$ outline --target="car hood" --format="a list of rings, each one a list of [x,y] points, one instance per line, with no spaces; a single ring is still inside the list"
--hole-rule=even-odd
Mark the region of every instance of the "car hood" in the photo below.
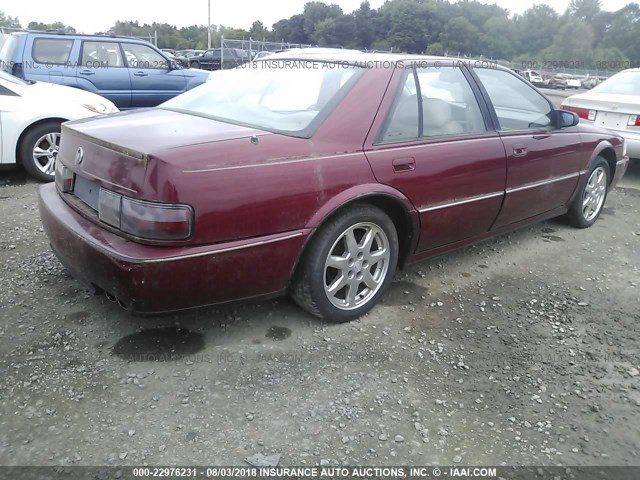
[[[575,95],[566,98],[562,103],[562,105],[579,107],[598,110],[615,111],[622,113],[636,114],[640,113],[640,96],[601,93],[593,92],[587,92]]]
[[[18,88],[13,88],[22,96],[27,99],[38,102],[42,101],[66,104],[73,103],[80,105],[85,104],[92,104],[90,105],[103,104],[112,107],[113,103],[101,96],[76,88],[39,81],[32,84],[26,85],[19,85]]]

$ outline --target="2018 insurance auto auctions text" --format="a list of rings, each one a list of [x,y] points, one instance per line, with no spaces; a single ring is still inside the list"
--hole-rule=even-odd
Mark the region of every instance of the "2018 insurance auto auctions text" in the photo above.
[[[149,467],[133,468],[133,476],[139,478],[155,478],[159,476],[166,478],[200,477],[221,479],[226,478],[270,478],[287,479],[308,478],[341,479],[364,478],[370,479],[427,478],[453,477],[470,478],[488,478],[497,476],[496,467],[429,467],[425,466],[411,467],[321,467],[317,466],[299,467],[281,467],[269,466],[267,467],[209,467],[202,469],[194,467],[182,468],[153,468]]]

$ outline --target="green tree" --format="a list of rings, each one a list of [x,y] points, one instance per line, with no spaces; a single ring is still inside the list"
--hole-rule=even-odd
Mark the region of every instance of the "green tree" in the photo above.
[[[15,17],[7,16],[4,12],[0,11],[0,27],[21,28],[21,25],[18,18],[19,17]]]
[[[58,21],[48,24],[33,21],[28,24],[27,28],[30,30],[37,30],[44,31],[48,30],[61,31],[67,33],[76,33],[76,28],[67,25],[62,22]]]
[[[251,29],[247,32],[252,39],[260,40],[269,39],[271,36],[271,34],[261,21],[257,20],[253,22]]]
[[[382,6],[376,18],[375,27],[377,39],[386,39],[395,52],[421,53],[427,50],[429,42],[437,40],[437,35],[441,29],[434,14],[435,8],[434,3],[421,0],[394,0],[386,3]]]
[[[543,51],[541,56],[543,61],[578,62],[590,63],[592,57],[594,36],[591,26],[586,22],[579,20],[574,20],[567,23],[561,27],[555,37],[552,45]]]
[[[516,29],[513,21],[505,15],[490,18],[486,21],[483,27],[481,37],[482,52],[485,56],[489,56],[495,59],[511,59],[515,52],[514,46],[516,35]]]
[[[465,55],[470,54],[474,55],[482,53],[480,47],[480,30],[465,17],[459,16],[449,20],[446,25],[445,32],[442,36],[444,44],[451,55]]]
[[[376,11],[372,10],[368,1],[363,1],[357,11],[353,12],[355,28],[355,39],[354,43],[356,48],[370,49],[375,39],[375,29],[374,24]]]
[[[319,1],[313,1],[305,4],[303,13],[304,21],[304,33],[312,40],[317,25],[321,22],[330,18],[335,19],[343,15],[342,9],[336,4],[327,5]]]
[[[527,10],[521,15],[514,16],[514,22],[516,33],[516,49],[518,53],[527,55],[531,58],[552,44],[556,31],[558,23],[558,16],[557,12],[547,5],[537,5]]]
[[[609,27],[603,35],[600,44],[603,48],[617,48],[636,65],[640,64],[640,53],[637,47],[640,36],[640,5],[637,3],[632,3],[612,14]]]
[[[288,19],[282,19],[273,25],[273,32],[272,36],[274,41],[279,42],[286,42],[304,44],[309,44],[309,39],[304,30],[305,17],[301,14],[292,16]]]
[[[445,55],[446,50],[442,44],[438,42],[430,43],[426,51],[426,54],[431,55],[437,56],[441,56]]]
[[[601,0],[571,0],[568,10],[574,19],[582,20],[586,22],[591,23],[601,10]]]

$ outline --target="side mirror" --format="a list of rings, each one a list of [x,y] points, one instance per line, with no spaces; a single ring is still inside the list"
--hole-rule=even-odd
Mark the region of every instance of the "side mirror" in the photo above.
[[[563,128],[575,126],[579,124],[579,118],[577,114],[573,112],[564,110],[557,110],[557,124],[558,128]]]
[[[169,65],[171,70],[178,70],[183,68],[181,63],[175,60],[171,60]]]

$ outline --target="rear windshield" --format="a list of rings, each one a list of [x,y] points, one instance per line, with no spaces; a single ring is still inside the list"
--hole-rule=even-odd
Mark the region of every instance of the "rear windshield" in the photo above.
[[[264,60],[233,69],[213,72],[209,80],[204,84],[166,102],[159,107],[228,122],[300,137],[310,137],[325,117],[339,102],[364,70],[353,66],[304,60],[278,61],[268,62]]]
[[[640,71],[623,71],[613,76],[591,90],[593,93],[613,94],[628,95],[640,95]]]

